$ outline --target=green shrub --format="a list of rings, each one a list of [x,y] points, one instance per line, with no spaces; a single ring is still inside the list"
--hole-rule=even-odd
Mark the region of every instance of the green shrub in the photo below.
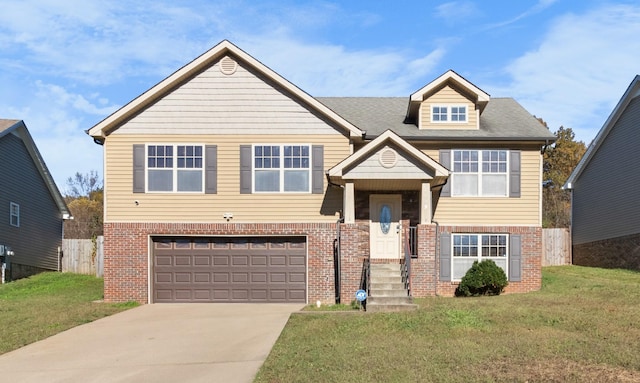
[[[475,261],[473,265],[467,272],[461,281],[454,294],[459,297],[490,295],[499,295],[508,284],[507,277],[503,269],[496,265],[494,261],[490,260],[485,260],[480,262]]]

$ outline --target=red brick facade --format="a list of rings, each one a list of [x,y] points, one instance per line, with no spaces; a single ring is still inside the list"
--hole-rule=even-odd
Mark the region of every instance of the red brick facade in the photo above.
[[[640,233],[630,235],[574,245],[572,250],[573,254],[573,264],[578,265],[594,267],[611,268],[622,268],[634,270],[640,270]]]
[[[150,248],[151,236],[158,235],[185,236],[306,236],[308,249],[307,266],[308,302],[314,302],[318,300],[324,303],[335,303],[333,245],[336,235],[336,224],[322,223],[232,224],[178,223],[104,223],[104,278],[105,282],[104,291],[105,301],[114,302],[135,301],[146,304],[149,299]]]
[[[305,236],[307,240],[308,255],[307,260],[307,287],[309,304],[318,301],[327,304],[335,303],[334,263],[333,244],[336,237],[336,224],[324,223],[230,224],[178,223],[105,223],[104,258],[105,300],[111,302],[135,301],[146,304],[149,300],[150,266],[149,262],[151,237],[157,235],[186,236]],[[497,233],[520,234],[522,238],[522,282],[510,282],[506,293],[535,291],[541,287],[541,228],[512,226],[489,227],[481,226],[439,226],[438,233]],[[437,295],[452,296],[458,283],[440,281],[436,243],[436,224],[417,226],[418,257],[411,260],[411,287],[414,298]],[[369,256],[369,221],[358,221],[356,224],[340,224],[341,276],[340,299],[343,304],[353,301],[362,279],[363,263]],[[408,220],[401,222],[405,233],[408,229]]]

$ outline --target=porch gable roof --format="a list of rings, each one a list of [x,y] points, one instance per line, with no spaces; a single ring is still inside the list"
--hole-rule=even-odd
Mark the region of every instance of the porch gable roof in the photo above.
[[[414,178],[418,179],[437,179],[443,182],[449,175],[449,171],[439,163],[412,145],[390,130],[387,130],[365,146],[336,165],[327,172],[331,181],[340,183],[345,178],[351,178],[348,174],[353,174],[353,170],[369,158],[388,145],[399,150],[401,157],[411,159],[420,167],[425,167],[431,170],[430,174],[423,172]],[[398,173],[398,178],[407,178],[406,175],[402,176]],[[384,162],[384,159],[379,159],[380,162]]]

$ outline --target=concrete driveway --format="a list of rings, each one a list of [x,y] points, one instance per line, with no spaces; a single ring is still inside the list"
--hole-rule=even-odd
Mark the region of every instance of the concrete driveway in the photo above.
[[[303,307],[299,304],[155,304],[141,306],[67,331],[0,356],[0,380],[8,382],[238,382],[251,382],[280,334],[291,313]]]

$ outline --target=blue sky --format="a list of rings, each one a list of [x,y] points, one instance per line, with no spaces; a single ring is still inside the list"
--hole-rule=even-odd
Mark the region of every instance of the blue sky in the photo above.
[[[195,1],[0,0],[0,118],[24,119],[58,185],[64,192],[66,179],[77,172],[102,171],[102,150],[84,131],[225,38],[229,40],[313,96],[407,96],[451,68],[492,96],[513,97],[531,113],[546,120],[553,132],[561,125],[572,128],[580,141],[591,141],[636,74],[640,73],[640,5],[635,1],[568,0],[470,1],[295,1],[291,0]]]

